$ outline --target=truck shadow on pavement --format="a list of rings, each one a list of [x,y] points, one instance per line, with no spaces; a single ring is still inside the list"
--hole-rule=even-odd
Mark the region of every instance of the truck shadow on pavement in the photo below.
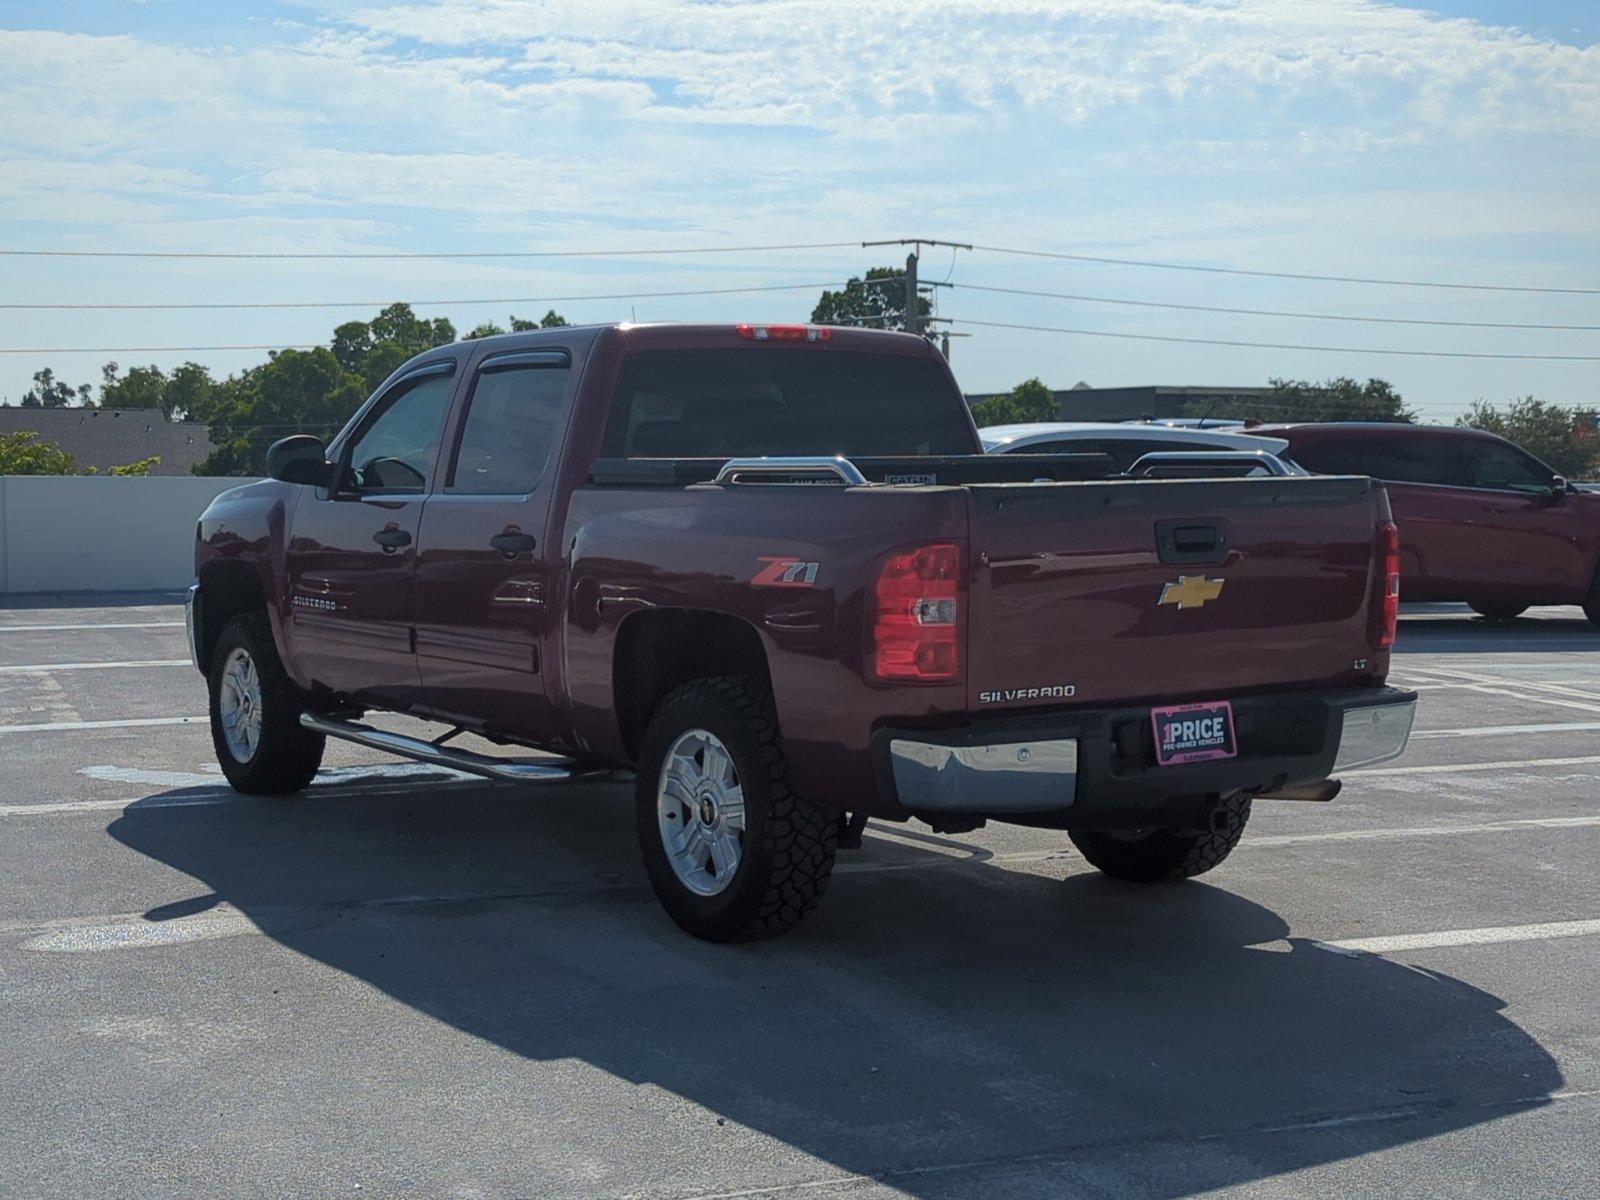
[[[953,865],[930,845],[870,835],[811,922],[780,941],[733,947],[699,944],[669,924],[642,882],[626,790],[598,785],[537,796],[505,788],[420,786],[401,797],[241,801],[207,806],[133,806],[109,828],[116,840],[201,882],[198,897],[146,915],[182,923],[225,901],[274,941],[339,975],[254,952],[218,965],[219,943],[120,953],[183,954],[184,971],[223,974],[222,1003],[281,1005],[257,1056],[219,1089],[216,1145],[249,1147],[251,1129],[295,1153],[261,1169],[314,1186],[330,1163],[360,1155],[369,1194],[610,1195],[626,1192],[687,1195],[797,1183],[866,1174],[914,1197],[1050,1193],[1178,1197],[1366,1154],[1481,1124],[1545,1103],[1563,1081],[1554,1061],[1489,995],[1451,978],[1375,957],[1347,958],[1296,938],[1277,914],[1218,885],[1130,888],[1081,872],[1061,880],[977,860]],[[1243,866],[1223,882],[1248,886]]]

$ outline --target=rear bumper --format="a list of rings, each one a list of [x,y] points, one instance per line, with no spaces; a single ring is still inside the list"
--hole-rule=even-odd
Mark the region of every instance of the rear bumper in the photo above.
[[[1137,827],[1157,821],[1181,823],[1190,809],[1201,815],[1215,795],[1240,791],[1265,794],[1326,779],[1335,771],[1391,760],[1405,750],[1415,715],[1416,693],[1387,687],[1323,690],[1232,699],[1239,752],[1233,759],[1168,766],[1155,764],[1148,707],[992,719],[949,731],[881,729],[873,737],[873,755],[881,795],[906,812],[1012,817],[1079,828]]]

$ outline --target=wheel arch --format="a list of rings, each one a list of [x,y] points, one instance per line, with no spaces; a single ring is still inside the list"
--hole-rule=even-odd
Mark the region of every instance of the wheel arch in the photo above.
[[[201,668],[206,671],[223,630],[234,617],[253,611],[267,612],[266,590],[259,572],[250,564],[235,560],[216,560],[202,565],[198,574],[201,602],[196,616],[195,643]]]
[[[657,608],[629,615],[617,631],[612,674],[614,709],[623,745],[630,759],[636,758],[645,726],[663,699],[677,687],[696,678],[739,675],[772,696],[771,673],[765,644],[756,628],[744,619],[718,611],[682,608]]]

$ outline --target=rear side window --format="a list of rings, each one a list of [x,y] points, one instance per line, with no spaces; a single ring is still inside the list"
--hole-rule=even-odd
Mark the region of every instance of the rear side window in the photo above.
[[[484,366],[474,384],[447,488],[458,494],[507,495],[531,493],[544,472],[555,437],[570,371],[564,357],[551,356],[545,362]]]
[[[723,457],[829,455],[957,455],[978,453],[963,401],[931,358],[802,349],[655,351],[637,353],[624,360],[607,428],[604,453],[613,457]]]
[[[1319,474],[1364,474],[1383,481],[1449,486],[1468,486],[1465,469],[1452,438],[1399,434],[1379,437],[1318,440],[1304,447],[1293,447],[1289,454],[1302,467]]]
[[[1306,469],[1319,474],[1341,475],[1345,474],[1364,475],[1368,473],[1360,443],[1351,444],[1342,440],[1317,440],[1303,447],[1291,446],[1284,454]]]

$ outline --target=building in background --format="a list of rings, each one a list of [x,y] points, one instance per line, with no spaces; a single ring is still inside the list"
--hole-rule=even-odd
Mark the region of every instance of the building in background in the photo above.
[[[1097,388],[1081,381],[1068,390],[1052,390],[1062,421],[1116,421],[1185,416],[1250,417],[1258,404],[1272,394],[1271,389],[1262,387],[1227,387],[1151,385],[1107,388]],[[970,404],[991,398],[992,394],[971,394],[966,397]]]
[[[71,407],[45,408],[0,406],[0,433],[36,432],[42,442],[53,443],[74,457],[77,470],[94,467],[100,473],[154,456],[160,459],[149,474],[164,476],[186,476],[214,450],[204,423],[168,421],[159,409],[114,409]]]

